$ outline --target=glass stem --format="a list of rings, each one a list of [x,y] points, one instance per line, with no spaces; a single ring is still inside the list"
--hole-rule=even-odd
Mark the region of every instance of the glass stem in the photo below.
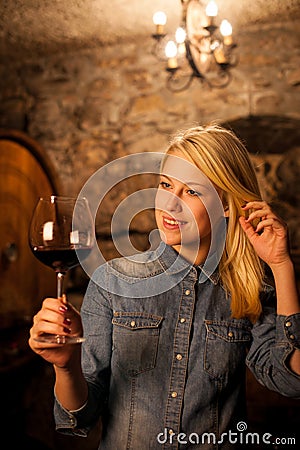
[[[64,277],[64,273],[58,272],[57,275],[57,298],[61,298],[63,294],[63,287]]]

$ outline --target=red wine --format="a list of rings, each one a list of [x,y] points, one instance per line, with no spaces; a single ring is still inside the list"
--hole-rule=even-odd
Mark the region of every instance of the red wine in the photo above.
[[[88,257],[91,251],[92,247],[79,247],[75,249],[71,247],[67,249],[54,248],[41,246],[37,246],[32,248],[33,253],[37,259],[57,272],[61,272],[63,273],[79,264],[78,256],[82,260]]]

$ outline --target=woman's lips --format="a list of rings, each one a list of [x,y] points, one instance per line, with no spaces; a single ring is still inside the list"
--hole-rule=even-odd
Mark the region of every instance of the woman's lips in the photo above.
[[[173,230],[178,229],[183,226],[183,225],[187,223],[184,221],[177,220],[173,218],[163,216],[163,224],[166,229]]]

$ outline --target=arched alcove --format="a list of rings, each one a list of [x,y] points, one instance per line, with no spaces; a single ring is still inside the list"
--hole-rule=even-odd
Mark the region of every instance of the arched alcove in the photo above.
[[[265,116],[250,116],[230,121],[225,124],[224,125],[233,129],[239,137],[247,143],[247,147],[250,152],[254,154],[283,154],[300,145],[300,119],[277,116],[267,115]]]

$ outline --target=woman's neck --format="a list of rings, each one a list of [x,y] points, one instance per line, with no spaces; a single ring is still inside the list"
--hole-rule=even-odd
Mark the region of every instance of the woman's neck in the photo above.
[[[181,255],[181,256],[192,264],[197,266],[203,264],[207,258],[210,248],[210,236],[201,240],[201,245],[196,250],[196,243],[181,244],[173,246],[174,250]]]

